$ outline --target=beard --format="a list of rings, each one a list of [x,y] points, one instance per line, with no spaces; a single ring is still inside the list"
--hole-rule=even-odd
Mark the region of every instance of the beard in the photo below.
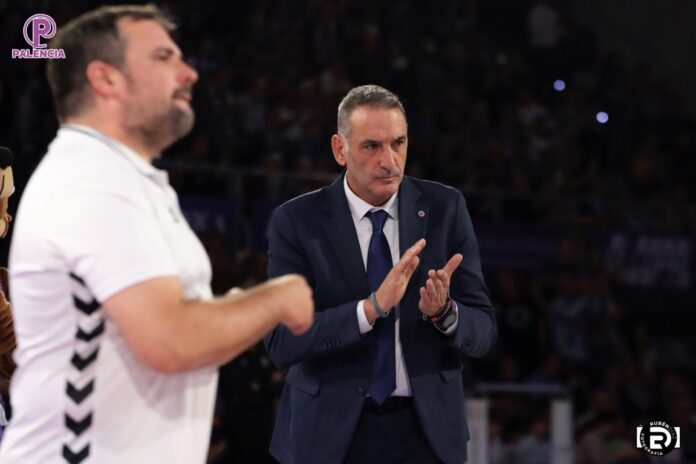
[[[191,95],[192,85],[180,87],[174,91],[165,109],[150,100],[141,97],[141,93],[138,92],[138,87],[130,73],[126,72],[125,75],[131,89],[132,100],[126,110],[128,130],[139,139],[142,144],[154,153],[159,153],[175,142],[187,135],[193,128],[195,117],[193,109],[189,106],[185,109],[175,103],[178,96]]]
[[[186,135],[192,130],[195,120],[195,116],[192,110],[185,110],[172,104],[165,112],[153,113],[147,114],[147,111],[141,111],[143,108],[134,108],[129,116],[128,120],[132,122],[130,129],[140,140],[145,146],[150,147],[153,151],[158,153]]]

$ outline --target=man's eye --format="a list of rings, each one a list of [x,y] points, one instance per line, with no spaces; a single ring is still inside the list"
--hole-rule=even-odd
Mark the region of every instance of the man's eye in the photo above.
[[[165,62],[170,60],[174,54],[173,52],[169,51],[162,50],[154,55],[156,60]]]

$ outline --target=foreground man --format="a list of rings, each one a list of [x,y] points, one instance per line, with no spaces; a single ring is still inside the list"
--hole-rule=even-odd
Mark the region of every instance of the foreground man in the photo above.
[[[378,85],[353,88],[338,106],[337,131],[331,142],[335,160],[347,170],[334,184],[287,202],[275,211],[271,221],[269,248],[269,275],[304,274],[314,291],[317,312],[314,325],[307,333],[299,336],[280,326],[264,339],[272,361],[289,368],[270,451],[283,464],[368,463],[461,463],[466,459],[467,433],[460,356],[483,356],[493,344],[497,334],[493,311],[481,271],[478,246],[462,193],[450,187],[404,176],[408,142],[405,110],[396,95]]]
[[[27,186],[19,207],[10,256],[11,283],[18,346],[15,355],[18,366],[11,385],[13,417],[0,448],[2,464],[61,463],[203,463],[206,459],[217,379],[216,368],[249,347],[280,322],[295,335],[311,326],[313,307],[310,290],[302,276],[289,276],[214,300],[210,290],[211,269],[207,255],[184,218],[166,173],[150,165],[161,151],[190,131],[194,117],[189,101],[198,74],[182,60],[181,52],[169,35],[173,24],[154,6],[112,6],[89,12],[62,28],[51,47],[65,49],[66,59],[49,61],[48,74],[61,127]]]

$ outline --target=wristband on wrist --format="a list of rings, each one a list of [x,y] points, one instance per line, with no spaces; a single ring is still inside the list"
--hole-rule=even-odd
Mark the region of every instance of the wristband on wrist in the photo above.
[[[372,292],[369,297],[369,301],[370,301],[376,313],[379,318],[384,318],[388,316],[389,315],[389,311],[385,311],[379,304],[376,299],[376,295],[375,292]]]
[[[443,319],[452,309],[452,301],[450,297],[449,290],[448,290],[446,299],[446,303],[443,306],[435,315],[429,316],[424,313],[422,315],[423,320],[435,323],[439,320]]]
[[[435,322],[432,323],[438,330],[446,334],[450,329],[457,321],[458,319],[456,311],[456,303],[452,300],[450,300],[449,308],[443,316]]]

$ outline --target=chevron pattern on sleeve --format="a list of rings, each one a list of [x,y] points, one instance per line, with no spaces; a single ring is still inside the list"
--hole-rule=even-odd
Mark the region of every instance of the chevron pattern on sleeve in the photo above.
[[[93,404],[91,400],[96,387],[95,368],[99,351],[101,338],[105,331],[105,322],[101,308],[101,303],[94,298],[83,278],[70,272],[70,277],[73,290],[72,298],[77,317],[77,322],[75,330],[74,351],[70,361],[70,367],[65,390],[68,399],[64,419],[64,424],[69,438],[62,446],[62,457],[68,464],[79,464],[85,461],[90,455],[90,432],[93,422]]]

